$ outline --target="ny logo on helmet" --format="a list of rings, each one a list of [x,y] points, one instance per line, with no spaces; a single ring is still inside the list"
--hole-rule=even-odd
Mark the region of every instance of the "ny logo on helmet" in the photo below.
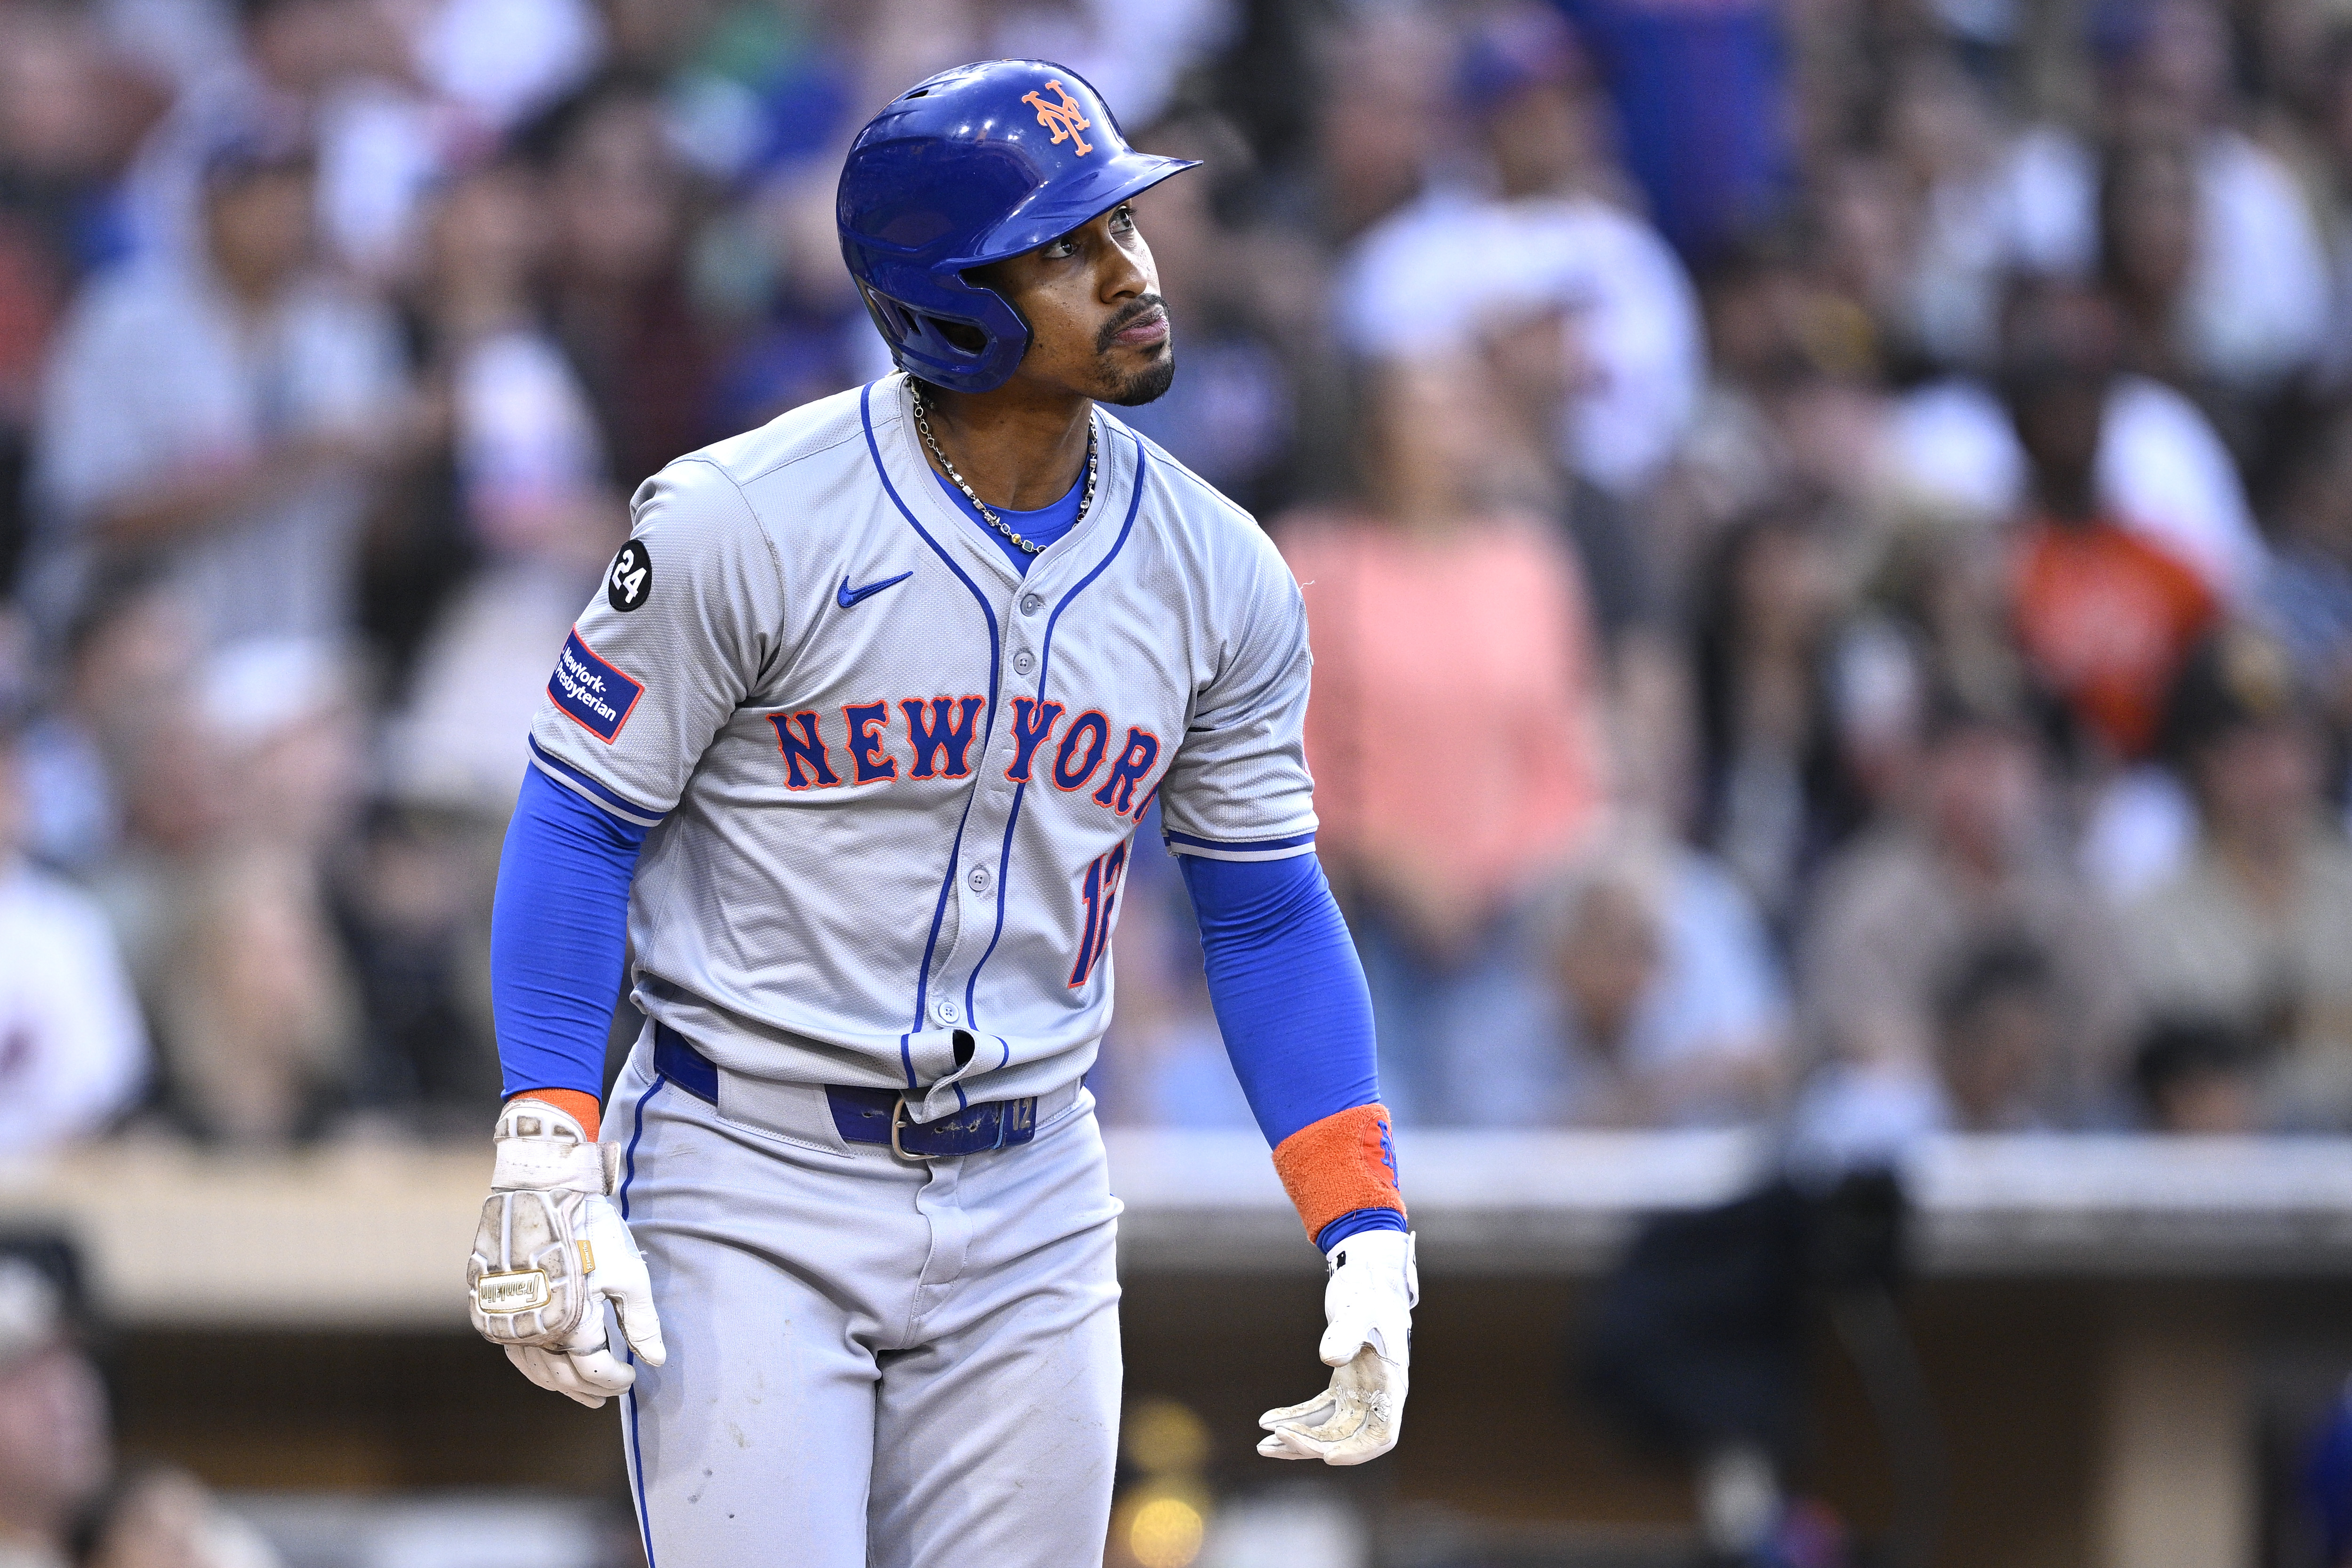
[[[1053,131],[1052,143],[1058,144],[1066,139],[1076,142],[1075,152],[1082,156],[1091,152],[1091,146],[1078,134],[1093,123],[1082,116],[1080,105],[1072,99],[1061,82],[1056,78],[1046,81],[1045,89],[1057,93],[1059,103],[1047,103],[1035,89],[1025,95],[1021,101],[1035,108],[1038,124]]]

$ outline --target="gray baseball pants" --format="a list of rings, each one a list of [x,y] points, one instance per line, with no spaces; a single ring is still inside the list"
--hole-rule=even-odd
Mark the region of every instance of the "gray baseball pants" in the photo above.
[[[715,1106],[655,1072],[648,1029],[616,1088],[603,1136],[625,1147],[620,1205],[648,1265],[669,1354],[660,1369],[641,1364],[622,1410],[630,1482],[652,1568],[1100,1568],[1110,1503],[1121,1375],[1114,1251],[1117,1214],[1090,1096],[1081,1091],[1024,1146],[918,1163],[839,1136],[821,1090],[721,1074]]]

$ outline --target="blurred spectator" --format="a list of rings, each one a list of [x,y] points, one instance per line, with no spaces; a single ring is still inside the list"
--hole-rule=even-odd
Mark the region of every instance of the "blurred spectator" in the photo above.
[[[1709,375],[1673,462],[1649,497],[1654,549],[1677,609],[1691,613],[1692,581],[1730,521],[1781,497],[1792,486],[1791,467],[1766,408],[1769,386],[1804,355],[1820,296],[1792,247],[1760,237],[1716,261],[1702,280]]]
[[[1945,1124],[1955,1131],[2014,1132],[2043,1126],[2043,1089],[2063,1045],[2055,977],[2048,952],[2030,939],[1996,937],[1966,956],[1937,996],[1937,1070],[1945,1104]]]
[[[1347,89],[1320,94],[1316,130],[1320,228],[1334,243],[1349,243],[1420,194],[1440,156],[1450,102],[1446,73],[1432,65],[1446,57],[1453,40],[1433,16],[1409,6],[1363,7],[1332,41],[1324,77]]]
[[[541,695],[551,654],[627,529],[625,499],[612,471],[596,414],[562,344],[541,323],[536,289],[545,241],[540,185],[530,171],[508,161],[470,172],[446,189],[430,225],[429,268],[411,316],[420,381],[436,414],[431,434],[373,519],[364,583],[364,621],[384,659],[393,723],[385,749],[389,790],[410,802],[505,815],[525,756],[521,737]]]
[[[709,349],[688,297],[685,270],[690,191],[688,174],[675,149],[657,83],[629,75],[607,75],[558,103],[521,132],[521,145],[546,182],[551,319],[556,335],[586,392],[610,477],[625,493],[677,456],[724,433],[711,428],[713,396]]]
[[[2339,18],[2331,18],[2326,34],[2304,61],[2311,69],[2307,155],[2320,204],[2325,239],[2330,257],[2330,330],[2319,368],[2322,382],[2340,391],[2352,374],[2352,30]]]
[[[401,690],[421,641],[481,565],[519,561],[551,562],[581,578],[581,596],[623,536],[624,499],[613,488],[593,413],[563,351],[540,323],[536,289],[546,246],[540,183],[531,172],[509,159],[456,175],[438,195],[427,224],[424,265],[404,316],[413,368],[429,415],[424,438],[375,510],[369,534],[362,590],[362,624],[391,662],[392,688]]]
[[[2246,1038],[2226,1023],[2185,1017],[2158,1020],[2145,1034],[2134,1060],[2134,1079],[2147,1123],[2159,1131],[2188,1134],[2243,1135],[2262,1130],[2263,1115],[2254,1052]]]
[[[1964,64],[1963,48],[1920,43],[1906,51],[1888,70],[1888,148],[1919,193],[1911,250],[1902,334],[1929,365],[1979,372],[1990,371],[2000,359],[2001,296],[2012,274],[2044,275],[2081,270],[2085,264],[2083,152],[2071,138],[2048,127],[2004,126],[1997,105],[2000,88]]]
[[[2015,592],[2021,641],[2038,678],[2070,705],[2079,724],[2115,758],[2133,761],[2148,754],[2157,742],[2166,693],[2189,650],[2213,622],[2218,606],[2194,569],[2116,522],[2104,508],[2094,478],[2108,395],[2105,317],[2082,305],[2049,319],[2051,333],[2009,371],[2007,390],[2012,418],[2032,469],[2035,519],[2022,535]]]
[[[2200,828],[2189,864],[2128,910],[2126,922],[2131,973],[2150,1013],[2212,1019],[2254,1042],[2260,1052],[2264,1122],[2276,1126],[2352,1128],[2352,954],[2343,936],[2352,926],[2352,851],[2322,819],[2317,743],[2290,660],[2275,642],[2240,627],[2206,644],[2184,672],[2173,700],[2171,737],[2197,805]]]
[[[952,9],[916,5],[869,16],[854,6],[827,5],[781,16],[759,7],[741,9],[705,37],[685,36],[682,65],[675,48],[658,63],[624,49],[614,67],[677,71],[664,90],[670,133],[704,180],[747,194],[716,208],[700,202],[688,261],[693,303],[723,355],[716,369],[712,430],[723,434],[757,426],[784,411],[888,371],[888,357],[840,259],[834,209],[841,152],[866,107],[878,106],[931,71],[970,57],[937,27]],[[631,0],[612,13],[658,12],[670,29],[692,20],[695,8],[653,0]]]
[[[1601,643],[1613,657],[1632,634],[1656,631],[1664,612],[1651,547],[1634,507],[1569,465],[1556,436],[1594,373],[1583,347],[1580,313],[1556,302],[1536,301],[1519,310],[1498,305],[1485,320],[1475,347],[1504,419],[1496,430],[1497,478],[1512,497],[1528,508],[1557,518],[1582,569]]]
[[[1853,362],[1900,364],[1907,356],[1906,287],[1912,271],[1914,235],[1918,223],[1915,195],[1895,162],[1875,147],[1859,146],[1842,150],[1826,150],[1816,162],[1804,210],[1809,223],[1811,256],[1818,285],[1848,313],[1846,329],[1853,340],[1843,357]]]
[[[184,1470],[165,1466],[138,1466],[116,1477],[77,1531],[74,1568],[279,1568],[279,1555],[252,1526],[223,1510],[203,1484]]]
[[[251,847],[205,866],[191,880],[166,965],[158,1014],[164,1040],[163,1105],[172,1124],[208,1140],[269,1146],[316,1135],[348,1100],[352,998],[313,881],[301,861],[280,848]]]
[[[123,905],[142,933],[141,978],[161,1036],[162,1108],[170,1123],[210,1138],[272,1144],[317,1134],[351,1098],[356,1020],[345,961],[327,911],[325,869],[348,841],[358,810],[364,758],[345,671],[328,645],[288,639],[247,642],[224,650],[206,663],[195,694],[208,764],[235,782],[201,826],[176,838],[155,838],[149,854],[113,875]]]
[[[166,1467],[139,1466],[108,1479],[112,1458],[105,1389],[76,1329],[67,1288],[73,1260],[61,1245],[37,1241],[0,1248],[0,1568],[278,1568],[279,1557],[252,1528],[225,1512],[194,1478]]]
[[[1937,1066],[1948,1061],[1984,1079],[1965,1098],[2002,1116],[2071,1125],[2090,1113],[2117,1063],[2131,1006],[2108,921],[2051,850],[2053,821],[2033,735],[2014,717],[1944,699],[1932,716],[1916,783],[1900,810],[1855,841],[1826,867],[1800,948],[1800,1004],[1814,1050],[1843,1073],[1908,1082],[1930,1105],[1941,1100]],[[2023,1085],[2008,1085],[2006,1068],[1986,1060],[1987,1034],[2015,1020],[1982,1010],[2006,987],[2018,991],[2017,974],[1969,977],[1969,965],[1999,947],[2031,947],[2048,974],[2033,1006],[2050,1021],[2016,1032],[2057,1041]]]
[[[224,839],[232,843],[283,847],[306,863],[319,867],[345,839],[356,819],[364,779],[365,756],[347,671],[332,643],[289,638],[247,640],[219,651],[205,664],[195,694],[197,716],[214,738],[227,775],[236,780],[220,826]]]
[[[1559,18],[1533,5],[1508,10],[1473,29],[1464,47],[1456,91],[1461,116],[1476,133],[1489,179],[1444,180],[1363,236],[1347,259],[1339,287],[1343,337],[1359,352],[1380,357],[1459,350],[1469,346],[1488,317],[1506,312],[1539,329],[1546,305],[1572,319],[1580,358],[1590,366],[1583,388],[1565,407],[1556,440],[1574,467],[1614,489],[1634,492],[1656,476],[1690,418],[1705,370],[1696,297],[1677,259],[1654,232],[1615,203],[1622,188],[1611,140],[1593,100],[1587,63]]]
[[[465,812],[388,804],[375,810],[332,891],[335,915],[347,947],[358,1001],[363,1058],[353,1065],[354,1099],[372,1113],[402,1116],[423,1131],[470,1132],[493,1113],[499,1100],[499,1070],[488,1009],[487,922],[495,874],[497,821]]]
[[[2265,623],[2276,632],[2294,660],[2298,678],[2338,731],[2352,727],[2352,408],[2338,403],[2321,408],[2292,432],[2282,433],[2271,524],[2274,556],[2261,595]]]
[[[2053,277],[2028,277],[2012,289],[2004,310],[2002,362],[2012,371],[2063,369],[2104,386],[2091,480],[2097,503],[2116,523],[2177,556],[2198,572],[2214,597],[2234,605],[2259,591],[2267,559],[2231,453],[2206,415],[2181,392],[2157,381],[2115,370],[2121,345],[2110,308],[2096,293]],[[1890,424],[1891,462],[1913,497],[1961,521],[1990,525],[2006,521],[2032,503],[2032,468],[2011,414],[1990,391],[1971,380],[1928,382],[1899,399]]]
[[[2158,141],[2122,145],[2108,152],[2098,193],[2102,280],[2116,303],[2124,331],[2123,362],[2133,371],[2178,385],[2191,384],[2198,379],[2174,333],[2196,257],[2196,176],[2190,152],[2177,143]]]
[[[1789,117],[1783,107],[1789,73],[1782,17],[1762,0],[1727,0],[1700,9],[1654,0],[1561,0],[1560,6],[1592,43],[1617,115],[1615,131],[1628,152],[1632,172],[1661,228],[1684,256],[1698,266],[1771,215],[1792,182]]]
[[[2109,229],[2111,239],[2155,252],[2146,258],[2113,256],[2109,267],[2159,267],[2178,277],[2169,328],[2180,362],[2190,373],[2239,392],[2266,391],[2317,357],[2327,326],[2327,266],[2311,210],[2284,163],[2231,123],[2230,22],[2212,0],[2155,0],[2145,5],[2115,7],[2100,15],[2108,58],[2104,110],[2110,141],[2124,147],[2176,147],[2180,162],[2145,166],[2168,183],[2160,189],[2118,193],[2151,223]],[[2155,202],[2186,203],[2167,214]]]
[[[2052,950],[2042,940],[2021,930],[1990,930],[1949,956],[1951,964],[1934,989],[1932,1059],[1924,1061],[1904,1054],[1834,1056],[1819,1063],[1796,1097],[1790,1120],[1785,1157],[1792,1174],[1808,1182],[1893,1165],[1914,1140],[1932,1133],[1998,1134],[2050,1131],[2100,1119],[2107,1108],[2098,1104],[2084,1118],[2080,1105],[2106,1086],[2089,1084],[2084,1094],[2068,1094],[2067,1003]],[[2077,1114],[2063,1118],[2059,1111],[2072,1102]]]
[[[51,703],[24,734],[21,758],[28,814],[26,847],[37,861],[67,873],[89,875],[112,858],[129,827],[129,790],[142,771],[141,761],[160,737],[184,727],[184,706],[177,687],[200,659],[193,622],[152,570],[119,574],[95,587],[63,640]]]
[[[249,730],[246,716],[218,697],[267,684],[267,661],[258,665],[263,678],[232,683],[215,693],[205,674],[211,663],[194,643],[167,589],[142,589],[135,585],[93,606],[85,662],[93,680],[111,667],[124,681],[86,716],[76,705],[63,705],[51,718],[68,744],[77,737],[70,725],[86,724],[93,750],[78,753],[69,744],[58,747],[65,761],[93,755],[110,770],[113,833],[103,853],[78,870],[107,914],[151,1021],[156,1019],[164,969],[187,877],[212,853],[233,819],[252,820],[251,800],[239,801],[232,769],[232,736]],[[258,700],[275,706],[266,691]]]
[[[8,956],[0,967],[0,1157],[42,1152],[99,1131],[135,1097],[146,1074],[147,1041],[137,1003],[107,921],[89,894],[29,865],[21,853],[26,813],[14,721],[0,714],[0,952]]]
[[[979,30],[967,57],[1041,57],[1069,65],[1097,88],[1129,124],[1148,124],[1167,108],[1185,71],[1206,51],[1224,42],[1234,25],[1239,5],[1233,0],[1163,0],[1140,7],[1115,0],[1017,0],[1011,4],[971,7]]]
[[[584,0],[443,0],[409,18],[409,42],[417,78],[441,99],[502,131],[578,84],[593,71],[606,45],[606,27],[597,7]]]
[[[1855,825],[1859,805],[1843,767],[1828,697],[1832,623],[1839,604],[1836,560],[1820,526],[1801,509],[1780,509],[1756,516],[1725,534],[1697,591],[1693,656],[1699,725],[1698,836],[1736,873],[1769,922],[1785,934],[1807,883],[1821,861]]]
[[[1402,1117],[1436,1103],[1438,1065],[1452,1040],[1471,1047],[1486,1034],[1484,1014],[1531,983],[1509,939],[1516,905],[1572,852],[1595,821],[1602,777],[1588,613],[1573,560],[1539,520],[1493,506],[1484,489],[1496,416],[1472,366],[1455,359],[1391,364],[1373,377],[1364,430],[1365,489],[1379,509],[1294,513],[1276,532],[1304,592],[1319,668],[1306,743],[1318,779],[1321,854],[1350,914],[1381,1029],[1383,1092]],[[1397,745],[1399,716],[1427,732],[1426,742]],[[1449,760],[1433,767],[1426,748],[1443,747]]]
[[[100,1492],[110,1466],[110,1435],[104,1391],[96,1370],[73,1334],[59,1286],[46,1270],[16,1250],[0,1251],[0,1568],[66,1568],[70,1531],[77,1515]]]
[[[1577,559],[1587,591],[1609,713],[1609,793],[1621,807],[1667,821],[1682,821],[1690,811],[1689,693],[1650,512],[1573,469],[1556,437],[1589,372],[1577,313],[1538,300],[1527,314],[1499,308],[1484,321],[1478,361],[1500,413],[1488,474],[1496,496],[1553,518]]]
[[[441,152],[423,106],[399,86],[415,72],[413,50],[395,21],[396,10],[364,0],[240,0],[212,14],[234,22],[199,57],[150,61],[177,88],[170,111],[147,137],[126,177],[133,252],[142,261],[186,262],[206,250],[205,185],[223,145],[301,139],[318,149],[320,178],[304,193],[315,204],[316,226],[331,252],[374,273],[394,258],[413,199],[431,177]],[[131,48],[143,54],[152,46],[135,38]]]
[[[1443,1120],[1473,1125],[1545,1124],[1633,1128],[1734,1125],[1759,1122],[1774,1108],[1789,1071],[1788,1000],[1767,935],[1738,884],[1706,859],[1622,823],[1569,877],[1533,925],[1539,960],[1549,968],[1551,995],[1536,1029],[1461,1042],[1443,1078],[1453,1090]],[[1490,1092],[1498,1076],[1516,1085],[1507,1096]]]
[[[1138,144],[1161,155],[1198,159],[1205,166],[1189,177],[1158,185],[1138,204],[1139,224],[1158,267],[1162,294],[1174,319],[1186,323],[1181,371],[1166,396],[1122,413],[1122,417],[1241,506],[1262,517],[1296,497],[1297,483],[1285,459],[1295,448],[1297,392],[1291,365],[1318,354],[1321,343],[1297,340],[1297,329],[1314,318],[1313,297],[1297,298],[1323,281],[1310,257],[1265,232],[1237,228],[1220,215],[1236,204],[1252,172],[1249,150],[1224,121],[1198,114],[1166,121],[1146,132]]]
[[[100,278],[78,303],[59,345],[44,402],[38,465],[57,557],[89,565],[156,556],[209,643],[257,634],[340,635],[350,625],[350,576],[369,476],[405,438],[391,326],[379,307],[331,283],[313,264],[310,153],[299,142],[243,141],[217,148],[205,170],[205,251],[193,261],[157,258]],[[70,601],[62,584],[35,601],[54,614]]]
[[[419,326],[436,351],[429,364],[446,405],[451,455],[468,543],[487,559],[546,559],[593,576],[625,535],[625,506],[579,377],[541,327],[534,287],[546,258],[542,193],[526,170],[497,162],[450,183],[434,214],[432,271]]]
[[[33,525],[25,505],[34,415],[53,333],[71,291],[92,268],[112,258],[123,243],[119,204],[110,199],[109,181],[152,103],[124,71],[113,68],[94,18],[66,5],[18,4],[0,9],[0,599],[8,594]]]

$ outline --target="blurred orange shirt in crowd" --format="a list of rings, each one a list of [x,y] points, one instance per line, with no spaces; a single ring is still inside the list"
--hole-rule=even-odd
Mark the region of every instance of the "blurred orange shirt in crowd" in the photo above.
[[[1604,791],[1584,584],[1556,535],[1533,519],[1507,515],[1467,521],[1445,535],[1417,535],[1370,520],[1329,516],[1302,517],[1280,532],[1281,549],[1303,589],[1316,664],[1305,738],[1316,785],[1319,852],[1339,879],[1399,904],[1432,938],[1465,937],[1529,882],[1554,869],[1597,820]]]
[[[2072,706],[2077,718],[2125,758],[2145,757],[2157,744],[2169,689],[2189,648],[2211,627],[2219,609],[2210,591],[2196,570],[2137,535],[2105,519],[2080,528],[2038,523],[2022,539],[2015,582],[2020,638],[2041,679]]]

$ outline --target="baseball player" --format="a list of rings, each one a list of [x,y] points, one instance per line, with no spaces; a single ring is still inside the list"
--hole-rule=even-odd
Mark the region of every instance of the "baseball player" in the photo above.
[[[1105,410],[1160,396],[1174,374],[1170,327],[1130,200],[1191,164],[1134,152],[1088,83],[1054,63],[1005,59],[948,70],[896,99],[855,140],[838,189],[842,250],[901,371],[675,461],[636,492],[632,537],[558,655],[499,873],[491,956],[508,1100],[468,1277],[475,1324],[536,1383],[593,1406],[617,1394],[635,1505],[654,1568],[790,1562],[799,1568],[1076,1568],[1102,1560],[1120,1385],[1112,1194],[1085,1075],[1111,1012],[1110,941],[1136,828],[1153,800],[1200,915],[1213,1000],[1236,1070],[1327,1271],[1326,1391],[1263,1417],[1265,1455],[1352,1465],[1396,1442],[1416,1287],[1361,971],[1313,852],[1316,821],[1300,739],[1310,664],[1300,591],[1250,517]],[[626,944],[646,1028],[603,1114],[601,1051]]]

